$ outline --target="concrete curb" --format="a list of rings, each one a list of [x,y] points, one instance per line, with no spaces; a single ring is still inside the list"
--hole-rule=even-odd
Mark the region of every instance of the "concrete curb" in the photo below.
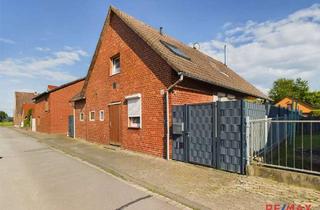
[[[108,173],[126,181],[131,182],[148,190],[152,192],[168,198],[172,200],[182,204],[190,208],[195,209],[202,209],[206,210],[210,208],[185,198],[179,195],[175,194],[163,189],[160,187],[144,181],[119,171],[113,168],[104,166],[96,162],[92,159],[88,157],[82,157],[81,154],[78,154],[70,150],[65,147],[55,144],[51,144],[45,140],[53,139],[57,137],[69,140],[73,140],[79,143],[88,144],[94,146],[100,147],[102,149],[100,145],[79,141],[73,139],[65,136],[60,136],[33,132],[17,128],[11,128],[18,132],[31,137],[36,138],[39,142],[44,143],[48,145],[54,149],[81,160],[95,166]]]
[[[300,172],[296,172],[278,169],[259,165],[257,164],[253,164],[248,167],[248,175],[255,176],[257,176],[270,179],[290,185],[294,185],[299,187],[303,187],[313,189],[320,191],[320,176],[313,175]]]

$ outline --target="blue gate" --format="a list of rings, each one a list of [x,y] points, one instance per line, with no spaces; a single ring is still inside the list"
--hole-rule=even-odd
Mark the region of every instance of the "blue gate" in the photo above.
[[[216,152],[215,129],[214,125],[215,113],[215,104],[209,103],[211,104],[203,104],[191,105],[187,106],[186,122],[187,122],[186,132],[186,136],[188,140],[187,147],[187,154],[189,162],[199,164],[216,167],[216,158],[215,156]]]
[[[218,102],[202,104],[178,105],[173,107],[173,122],[172,126],[173,140],[173,159],[181,161],[204,165],[228,171],[244,174],[245,172],[246,155],[245,151],[246,147],[244,131],[245,131],[244,120],[245,118],[243,109],[245,102],[241,101],[229,101],[225,102]]]
[[[245,130],[243,112],[243,101],[229,101],[225,102],[218,102],[218,117],[217,121],[218,133],[218,156],[219,156],[217,164],[219,169],[244,174],[245,172],[245,157],[246,159],[245,150],[244,132]]]

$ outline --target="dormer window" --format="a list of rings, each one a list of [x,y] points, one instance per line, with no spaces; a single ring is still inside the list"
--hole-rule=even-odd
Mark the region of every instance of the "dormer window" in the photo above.
[[[112,68],[111,75],[114,75],[120,73],[120,55],[118,55],[112,58]]]

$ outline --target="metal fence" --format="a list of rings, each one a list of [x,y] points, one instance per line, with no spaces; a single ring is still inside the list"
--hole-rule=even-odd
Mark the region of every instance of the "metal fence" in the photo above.
[[[320,175],[320,120],[294,120],[265,118],[263,119],[251,119],[247,116],[246,121],[246,133],[248,142],[247,147],[247,156],[248,163],[257,162],[260,164],[284,169],[293,170],[316,174]]]

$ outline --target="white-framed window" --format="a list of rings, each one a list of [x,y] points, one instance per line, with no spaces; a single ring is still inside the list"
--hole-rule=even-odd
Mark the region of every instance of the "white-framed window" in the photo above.
[[[141,115],[142,111],[141,106],[141,94],[136,94],[134,95],[128,96],[126,97],[128,108],[128,127],[131,128],[141,128],[142,126],[142,120]]]
[[[89,120],[91,121],[95,121],[95,111],[90,111],[89,116]]]
[[[99,119],[100,121],[104,121],[105,115],[105,114],[104,110],[100,110],[99,113]]]
[[[111,75],[114,75],[120,73],[120,68],[121,70],[120,65],[120,55],[118,55],[112,58],[112,64]]]
[[[82,112],[80,112],[79,117],[80,121],[84,121],[84,113]]]

